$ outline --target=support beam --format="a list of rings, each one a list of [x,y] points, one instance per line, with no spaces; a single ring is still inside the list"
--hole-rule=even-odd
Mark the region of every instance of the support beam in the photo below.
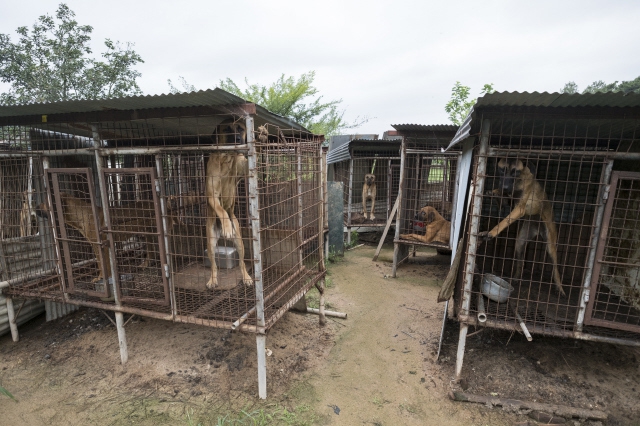
[[[125,331],[124,326],[124,316],[122,312],[115,312],[116,324],[117,331],[121,358],[121,362],[123,365],[127,363],[128,359],[128,351]]]
[[[256,337],[257,348],[258,370],[258,391],[260,399],[267,399],[267,383],[266,360],[266,336],[263,334],[257,334]]]
[[[17,327],[17,323],[14,309],[13,302],[11,297],[6,297],[7,312],[10,329],[13,342],[19,342],[19,336]]]

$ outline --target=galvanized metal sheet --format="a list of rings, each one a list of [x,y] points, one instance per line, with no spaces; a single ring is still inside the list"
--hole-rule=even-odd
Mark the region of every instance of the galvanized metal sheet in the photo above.
[[[342,255],[344,252],[344,230],[343,226],[344,208],[343,195],[344,191],[342,182],[328,182],[328,224],[329,228],[328,237],[329,250]]]

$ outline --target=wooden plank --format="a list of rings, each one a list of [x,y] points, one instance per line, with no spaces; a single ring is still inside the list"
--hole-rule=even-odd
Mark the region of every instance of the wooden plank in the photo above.
[[[392,210],[386,225],[382,236],[372,260],[376,261],[380,253],[383,244],[389,230],[390,226],[393,221],[398,209],[399,201],[400,197],[398,196],[395,201],[394,206]]]

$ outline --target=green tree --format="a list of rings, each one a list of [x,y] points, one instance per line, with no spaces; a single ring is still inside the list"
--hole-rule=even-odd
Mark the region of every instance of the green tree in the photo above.
[[[587,86],[582,92],[584,94],[589,93],[612,92],[635,93],[640,93],[640,77],[638,77],[633,80],[620,82],[616,81],[612,83],[606,83],[601,80],[596,81]],[[575,82],[572,81],[565,84],[564,88],[560,92],[571,94],[579,93],[578,86]]]
[[[11,84],[7,92],[0,94],[0,104],[7,105],[40,102],[50,102],[79,99],[93,99],[126,96],[141,93],[136,79],[142,75],[134,67],[144,60],[134,51],[132,43],[121,44],[108,39],[104,41],[106,48],[100,60],[91,57],[92,51],[89,46],[93,29],[90,25],[81,25],[74,19],[75,14],[66,4],[60,3],[54,17],[47,15],[40,16],[30,31],[26,26],[17,28],[19,39],[14,44],[8,34],[0,34],[0,81]]]
[[[470,111],[472,106],[476,103],[476,99],[469,100],[470,92],[471,90],[469,86],[464,86],[457,80],[452,90],[451,98],[445,106],[445,110],[449,115],[451,122],[459,126],[463,123]],[[480,92],[481,96],[485,94],[489,94],[494,92],[493,83],[484,85]]]
[[[322,96],[317,96],[319,91],[313,84],[315,77],[315,71],[311,71],[296,78],[292,76],[287,77],[283,74],[274,82],[267,86],[259,84],[251,84],[245,79],[247,87],[243,90],[230,78],[219,81],[220,88],[246,100],[257,104],[276,114],[286,117],[302,125],[314,133],[329,136],[337,134],[345,130],[356,128],[367,122],[369,118],[357,119],[350,123],[344,120],[344,110],[339,109],[342,99],[327,102],[323,102]],[[173,85],[172,81],[168,80],[171,93],[178,93],[184,91],[196,91],[195,87],[187,82],[182,76],[178,78],[184,90],[179,89]]]

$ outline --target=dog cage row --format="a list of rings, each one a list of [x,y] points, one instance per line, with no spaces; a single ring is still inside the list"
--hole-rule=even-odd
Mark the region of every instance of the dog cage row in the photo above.
[[[191,151],[178,148],[149,149],[131,155],[126,148],[96,154],[68,156],[63,152],[8,154],[0,158],[2,196],[0,201],[2,280],[11,285],[4,291],[13,297],[32,297],[212,326],[258,331],[268,328],[324,275],[322,252],[322,194],[320,142],[318,138],[299,135],[286,136],[280,129],[268,129],[271,140],[257,140],[252,151],[243,146],[201,148]],[[211,220],[211,198],[207,191],[207,180],[227,183],[219,202],[234,205],[231,217]],[[247,158],[248,170],[225,170],[223,160],[221,169],[211,171],[209,157],[220,153]],[[251,188],[250,177],[254,178],[255,186]]]

